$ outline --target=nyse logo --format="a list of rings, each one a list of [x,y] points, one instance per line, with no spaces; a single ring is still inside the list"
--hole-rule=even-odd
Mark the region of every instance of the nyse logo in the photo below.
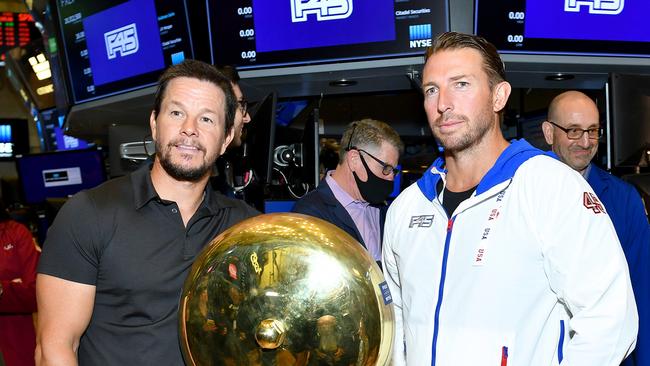
[[[412,216],[410,220],[409,227],[410,228],[414,228],[412,227],[416,226],[420,228],[427,228],[432,226],[434,215],[421,215],[417,216]]]
[[[116,58],[118,53],[123,57],[138,52],[139,46],[136,24],[133,23],[105,33],[104,36],[108,59],[112,59]]]
[[[409,26],[409,43],[410,48],[418,48],[427,47],[431,46],[431,37],[432,33],[431,28],[431,24],[422,24],[418,25],[413,25]]]
[[[615,15],[620,14],[624,7],[624,0],[565,0],[564,12],[580,12],[582,7],[587,8],[589,14],[594,14]]]
[[[353,0],[289,0],[291,4],[291,10],[292,22],[304,22],[308,20],[308,14],[316,14],[317,21],[323,21],[348,18],[352,14],[353,8]]]

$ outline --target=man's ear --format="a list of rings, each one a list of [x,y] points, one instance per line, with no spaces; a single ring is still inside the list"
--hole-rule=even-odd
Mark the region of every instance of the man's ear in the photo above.
[[[155,141],[157,140],[156,122],[156,118],[155,111],[152,110],[151,114],[150,115],[150,126],[152,139]]]
[[[234,137],[234,135],[235,129],[233,124],[228,134],[224,137],[224,141],[222,145],[220,155],[223,155],[225,152],[227,148],[232,141]]]
[[[554,137],[553,134],[554,130],[554,126],[551,125],[548,121],[544,121],[542,124],[542,129],[545,139],[547,143],[548,144],[552,146]]]
[[[508,100],[511,93],[511,85],[507,81],[503,81],[495,86],[493,96],[493,108],[494,112],[498,112],[502,110],[506,105]]]

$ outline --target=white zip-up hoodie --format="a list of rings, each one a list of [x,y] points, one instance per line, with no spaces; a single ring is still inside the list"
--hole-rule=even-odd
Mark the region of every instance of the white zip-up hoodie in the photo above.
[[[638,318],[626,262],[612,223],[589,185],[578,173],[519,139],[512,143],[501,155],[470,198],[460,204],[451,217],[446,214],[436,190],[437,181],[446,179],[440,158],[419,181],[406,189],[390,207],[385,226],[383,254],[384,273],[395,304],[396,327],[394,365],[477,366],[545,366],[552,365],[617,366],[634,347],[638,325]]]

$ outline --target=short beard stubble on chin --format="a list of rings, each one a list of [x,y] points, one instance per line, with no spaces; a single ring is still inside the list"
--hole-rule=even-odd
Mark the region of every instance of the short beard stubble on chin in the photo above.
[[[186,168],[172,162],[171,151],[174,145],[174,141],[169,143],[164,150],[159,142],[156,140],[156,156],[165,172],[171,176],[174,180],[181,181],[196,182],[202,179],[205,175],[209,173],[216,158],[216,156],[211,163],[205,163],[197,167],[191,168]],[[205,150],[201,148],[201,150],[205,152]]]
[[[456,153],[468,150],[479,144],[480,142],[491,128],[493,128],[492,111],[491,105],[485,105],[477,116],[473,125],[468,125],[468,129],[466,133],[460,136],[447,136],[444,134],[436,133],[434,128],[434,136],[448,153]],[[454,114],[453,118],[462,119],[466,123],[470,122],[467,116],[460,114]],[[437,126],[446,117],[442,115],[435,121]]]

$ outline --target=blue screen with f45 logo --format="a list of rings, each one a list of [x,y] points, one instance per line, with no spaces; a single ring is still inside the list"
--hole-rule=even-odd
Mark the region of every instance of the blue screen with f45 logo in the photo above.
[[[159,35],[156,12],[153,0],[132,0],[85,18],[83,22],[89,57],[95,85],[100,85],[132,76],[161,69],[165,66]]]
[[[402,57],[423,55],[426,48],[432,44],[432,39],[440,33],[449,29],[448,0],[207,0],[213,58],[216,64],[236,64],[240,70],[249,70],[283,66],[305,65]]]
[[[193,58],[193,52],[185,0],[117,0],[105,1],[83,0],[63,0],[56,1],[64,51],[72,99],[75,104],[152,85],[156,82],[164,67],[182,62],[185,58]]]
[[[295,0],[283,1],[253,0],[253,7],[256,11],[254,21],[256,36],[256,48],[258,52],[280,51],[285,50],[370,42],[391,41],[395,39],[395,21],[393,0],[375,0],[371,1],[347,0]]]
[[[530,38],[547,38],[587,40],[633,41],[650,42],[650,27],[645,23],[650,12],[650,1],[598,0],[563,0],[561,1],[527,1],[526,6],[526,16],[524,36]]]
[[[619,56],[650,57],[650,28],[647,24],[647,16],[650,12],[650,1],[644,0],[504,0],[498,1],[476,0],[475,11],[475,33],[484,37],[495,45],[501,53],[582,55],[595,56]]]

